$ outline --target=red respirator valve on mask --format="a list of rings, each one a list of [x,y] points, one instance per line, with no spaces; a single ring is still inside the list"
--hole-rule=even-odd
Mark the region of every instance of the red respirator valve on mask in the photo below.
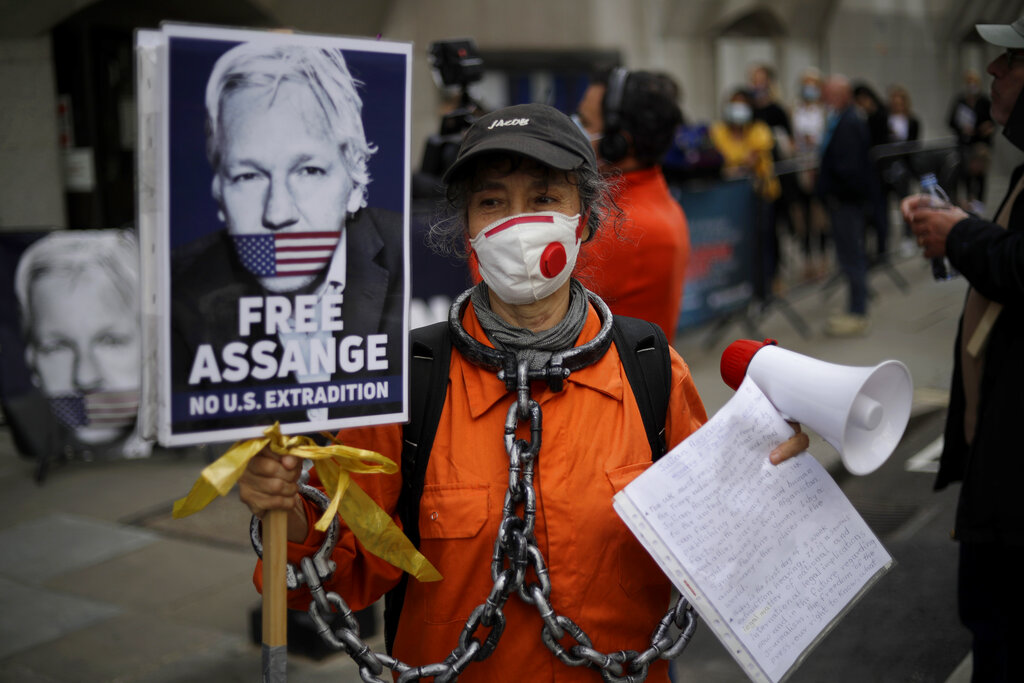
[[[540,270],[543,276],[550,279],[558,275],[565,267],[567,263],[567,256],[564,246],[558,242],[551,242],[544,250],[541,256],[540,263]]]

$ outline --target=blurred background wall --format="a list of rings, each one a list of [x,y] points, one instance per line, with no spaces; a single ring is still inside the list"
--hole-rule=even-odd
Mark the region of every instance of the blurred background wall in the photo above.
[[[418,168],[424,146],[458,93],[435,83],[426,55],[432,41],[464,37],[473,38],[484,60],[485,76],[470,92],[487,109],[515,101],[547,101],[571,112],[594,66],[616,64],[669,71],[684,88],[683,108],[689,120],[706,121],[717,117],[726,91],[746,80],[747,69],[754,60],[775,66],[782,101],[793,103],[799,73],[808,65],[870,83],[880,94],[896,82],[908,88],[926,140],[947,136],[946,112],[967,67],[982,70],[999,51],[979,41],[974,23],[1009,23],[1024,13],[1024,0],[775,0],[771,3],[741,0],[372,0],[107,0],[0,0],[0,230],[44,225],[80,228],[123,227],[134,223],[134,85],[131,37],[135,28],[152,28],[167,20],[249,27],[288,27],[305,32],[376,37],[414,44],[412,166]],[[1009,166],[1015,155],[997,142],[996,165]]]

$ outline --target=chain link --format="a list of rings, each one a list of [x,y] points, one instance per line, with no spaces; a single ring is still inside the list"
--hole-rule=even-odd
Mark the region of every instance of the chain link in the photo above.
[[[482,661],[494,653],[505,627],[504,606],[514,592],[522,601],[535,606],[542,621],[541,640],[553,655],[568,666],[594,668],[607,683],[638,683],[645,680],[651,663],[658,659],[675,659],[686,648],[697,626],[697,617],[692,607],[682,596],[655,627],[646,651],[598,652],[586,632],[568,617],[557,613],[550,602],[551,584],[545,561],[534,535],[537,497],[532,482],[541,444],[542,420],[540,405],[530,397],[530,375],[523,361],[517,368],[516,400],[510,406],[504,428],[504,442],[509,461],[509,482],[491,562],[492,589],[485,601],[472,610],[455,647],[444,661],[414,668],[388,655],[375,653],[360,635],[359,625],[347,603],[337,593],[324,590],[323,585],[336,567],[328,554],[337,539],[337,518],[333,522],[324,545],[312,558],[302,558],[300,571],[288,566],[288,588],[308,585],[312,598],[308,611],[325,643],[334,649],[344,651],[358,663],[361,680],[370,683],[386,683],[380,676],[385,668],[397,673],[399,683],[431,678],[440,683],[453,682],[473,661]],[[310,486],[301,486],[301,493],[324,507],[327,496]],[[254,518],[251,532],[254,547],[262,558],[258,521]],[[529,440],[516,437],[521,423],[529,422]],[[339,613],[344,624],[335,630],[329,622]],[[526,583],[527,571],[532,568],[537,581]],[[575,643],[563,646],[567,638]]]

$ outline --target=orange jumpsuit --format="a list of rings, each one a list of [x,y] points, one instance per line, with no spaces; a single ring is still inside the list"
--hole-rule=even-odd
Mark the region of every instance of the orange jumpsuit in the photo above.
[[[534,486],[537,494],[536,539],[551,576],[551,606],[581,627],[599,651],[646,650],[654,627],[670,605],[670,583],[612,509],[612,495],[652,464],[642,420],[617,352],[612,348],[598,362],[572,373],[560,393],[536,384],[532,396],[541,406],[543,417],[542,446],[535,468]],[[509,477],[503,434],[507,411],[514,398],[493,372],[475,366],[453,349],[448,394],[430,456],[420,508],[421,550],[445,578],[436,583],[409,582],[392,654],[413,667],[441,661],[452,651],[471,611],[484,602],[492,588],[491,559]],[[488,659],[470,664],[459,681],[596,681],[599,673],[587,668],[565,666],[541,642],[542,621],[536,609],[513,593],[504,608],[507,624],[496,650]],[[364,550],[345,529],[332,556],[339,566],[327,588],[336,591],[356,610],[371,604],[400,579],[400,571]],[[671,448],[708,419],[687,367],[676,351],[672,351],[672,382],[665,440]],[[377,451],[397,461],[401,452],[401,424],[343,430],[343,443]],[[360,476],[359,484],[394,516],[401,483],[399,475]],[[304,544],[288,544],[291,563],[315,551],[321,538],[313,530]],[[592,339],[600,329],[599,318],[591,306],[579,343]],[[486,338],[470,305],[462,322],[471,335],[483,342]],[[651,666],[649,681],[667,681],[667,663],[659,660]],[[292,608],[308,609],[308,592],[304,588],[291,599]],[[483,638],[490,630],[480,626],[475,636]]]
[[[660,167],[656,167],[624,173],[616,200],[623,213],[623,221],[618,235],[606,225],[581,251],[578,277],[585,286],[600,296],[615,314],[641,318],[658,324],[671,342],[675,337],[677,323],[680,313],[690,249],[690,241],[686,217],[680,205],[672,196]]]

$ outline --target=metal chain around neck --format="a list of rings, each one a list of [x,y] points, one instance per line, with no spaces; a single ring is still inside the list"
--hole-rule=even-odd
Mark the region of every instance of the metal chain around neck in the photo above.
[[[603,356],[610,346],[612,339],[611,333],[613,318],[611,311],[601,298],[588,290],[584,290],[590,303],[594,306],[601,321],[601,329],[593,339],[581,345],[553,353],[547,365],[541,370],[527,370],[527,379],[545,381],[553,391],[560,391],[563,382],[573,371],[594,363]],[[449,309],[448,323],[453,344],[463,356],[478,366],[494,371],[505,384],[508,391],[516,391],[522,384],[518,376],[520,369],[514,352],[502,351],[486,345],[475,339],[462,325],[462,318],[473,291],[471,287],[456,298]]]
[[[380,677],[386,667],[397,673],[399,683],[431,678],[438,683],[454,682],[470,663],[486,659],[495,651],[506,624],[503,608],[513,594],[536,609],[542,622],[541,641],[560,661],[569,666],[594,668],[607,683],[638,683],[645,680],[650,666],[657,658],[671,660],[683,653],[697,626],[697,615],[682,595],[653,629],[649,646],[645,651],[626,650],[604,653],[594,649],[591,638],[571,618],[557,613],[550,602],[551,585],[545,560],[534,533],[537,507],[533,473],[541,451],[542,413],[540,405],[531,396],[530,385],[533,380],[544,380],[557,392],[570,372],[597,361],[611,344],[611,313],[598,296],[590,295],[602,321],[602,329],[583,352],[554,354],[548,369],[540,373],[530,372],[525,362],[509,367],[506,354],[474,340],[461,326],[461,314],[468,292],[454,302],[449,320],[455,347],[472,362],[495,371],[516,396],[507,413],[504,429],[505,450],[509,460],[508,486],[491,562],[493,586],[488,597],[471,612],[452,652],[442,662],[413,667],[391,656],[375,653],[361,637],[359,625],[347,603],[337,593],[324,591],[323,584],[334,571],[334,563],[302,561],[302,571],[294,574],[311,588],[313,599],[308,610],[324,641],[334,649],[346,651],[357,663],[363,682],[386,683]],[[518,438],[516,434],[521,423],[528,423],[529,439]],[[344,624],[336,630],[328,620],[334,620],[333,605]],[[574,643],[565,647],[566,638]]]

